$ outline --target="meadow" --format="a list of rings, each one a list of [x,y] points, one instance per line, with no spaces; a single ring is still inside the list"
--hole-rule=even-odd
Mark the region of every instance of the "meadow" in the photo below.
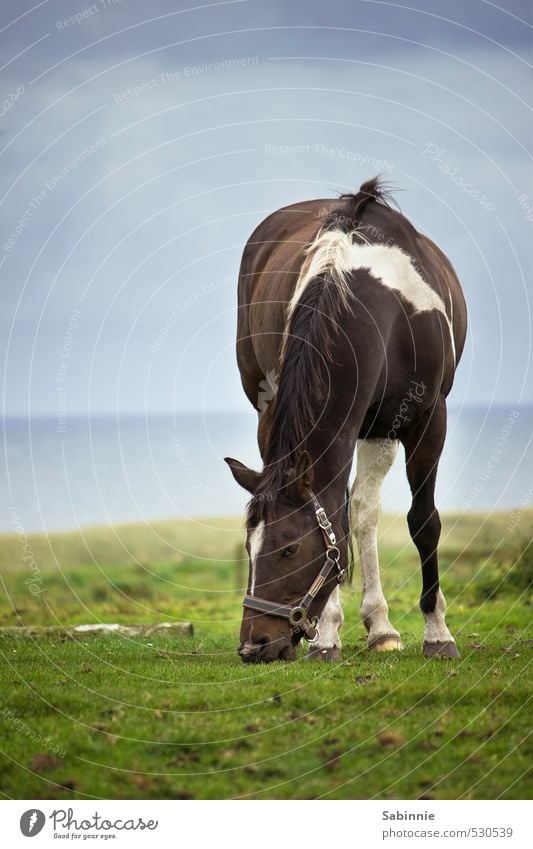
[[[420,582],[417,553],[407,537],[404,517],[385,516],[381,521],[380,548],[384,586],[394,623],[407,645],[403,653],[368,653],[358,611],[360,596],[357,567],[353,585],[344,589],[343,660],[337,664],[306,663],[303,649],[294,664],[243,665],[236,654],[243,588],[246,578],[240,519],[124,526],[42,536],[14,534],[0,538],[0,627],[2,659],[0,690],[1,790],[4,798],[61,798],[449,799],[527,798],[531,791],[531,640],[532,514],[525,512],[512,519],[508,514],[444,516],[440,575],[449,606],[448,621],[463,656],[457,661],[425,660],[421,653],[423,622],[417,606]],[[73,634],[64,628],[74,624],[183,622],[193,622],[193,634]],[[31,629],[47,625],[43,634]]]

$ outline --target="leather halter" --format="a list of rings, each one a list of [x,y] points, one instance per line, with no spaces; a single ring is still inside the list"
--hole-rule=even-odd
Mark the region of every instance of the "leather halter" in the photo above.
[[[325,561],[319,573],[298,605],[282,605],[250,595],[244,597],[243,606],[257,612],[288,619],[293,635],[301,634],[304,639],[309,642],[315,642],[319,637],[318,617],[314,617],[311,621],[308,616],[308,609],[318,593],[331,576],[332,572],[336,572],[337,583],[342,582],[345,572],[340,565],[340,555],[334,530],[325,510],[320,504],[313,492],[311,492],[311,501],[317,521],[325,543],[326,551]]]

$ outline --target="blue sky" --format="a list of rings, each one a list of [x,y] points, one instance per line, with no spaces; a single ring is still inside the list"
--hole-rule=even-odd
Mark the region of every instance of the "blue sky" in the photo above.
[[[242,246],[257,223],[276,207],[305,198],[326,197],[354,188],[380,170],[400,189],[397,196],[404,213],[447,252],[462,280],[470,310],[470,334],[451,400],[458,405],[531,402],[531,230],[533,222],[531,167],[531,15],[529,2],[448,2],[301,2],[247,0],[198,5],[169,2],[42,2],[34,6],[25,2],[2,2],[2,135],[0,271],[4,306],[0,315],[4,410],[9,414],[56,415],[62,406],[70,413],[247,410],[234,359],[236,280]]]

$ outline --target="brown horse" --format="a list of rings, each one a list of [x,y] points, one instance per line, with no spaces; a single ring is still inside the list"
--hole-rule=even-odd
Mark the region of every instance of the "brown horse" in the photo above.
[[[338,586],[348,566],[350,526],[356,534],[362,571],[362,617],[368,633],[368,648],[379,650],[403,649],[400,635],[390,623],[380,580],[377,545],[381,485],[401,442],[405,450],[407,475],[413,497],[407,523],[422,563],[421,609],[425,619],[424,656],[458,657],[455,641],[445,623],[445,600],[439,585],[437,550],[441,524],[434,502],[435,481],[446,432],[446,401],[466,339],[466,308],[460,285],[449,260],[431,240],[419,233],[403,215],[390,206],[390,198],[377,177],[363,185],[358,193],[335,199],[300,202],[277,211],[259,225],[245,247],[239,276],[238,299],[237,359],[245,394],[259,413],[258,440],[264,467],[259,473],[232,459],[226,460],[237,482],[253,495],[247,510],[248,591],[244,603],[239,653],[243,661],[293,660],[301,636],[313,642],[307,657],[330,659],[341,657],[339,632],[343,619]],[[346,489],[357,444],[357,474],[348,511]]]

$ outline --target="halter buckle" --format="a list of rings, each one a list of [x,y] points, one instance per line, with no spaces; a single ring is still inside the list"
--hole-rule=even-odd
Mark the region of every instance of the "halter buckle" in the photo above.
[[[318,523],[321,528],[326,529],[331,526],[325,510],[323,507],[318,507],[315,511]]]
[[[335,533],[324,508],[320,506],[315,509],[315,513],[319,527],[328,537],[331,546],[336,546],[336,537]]]

